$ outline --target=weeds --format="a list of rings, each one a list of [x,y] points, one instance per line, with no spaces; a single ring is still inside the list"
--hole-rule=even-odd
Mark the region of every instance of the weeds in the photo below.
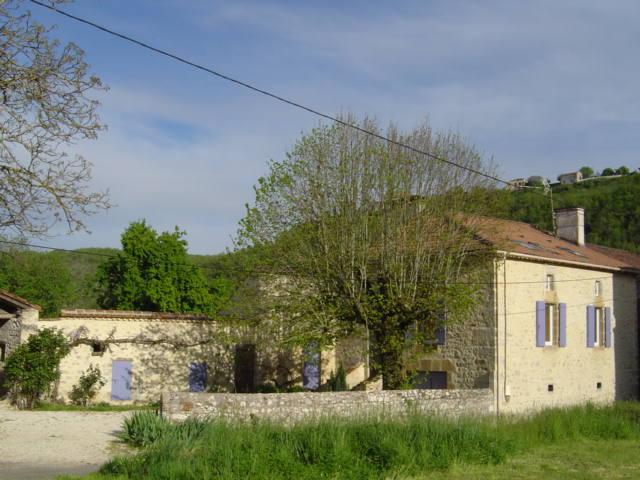
[[[452,465],[499,464],[511,455],[544,445],[581,439],[596,440],[640,439],[640,403],[621,403],[608,407],[587,406],[544,411],[529,417],[513,417],[501,419],[498,423],[490,419],[447,419],[417,416],[402,420],[382,419],[366,419],[345,421],[327,420],[287,427],[260,422],[240,425],[221,422],[190,421],[180,424],[173,424],[149,412],[138,412],[125,422],[123,440],[145,448],[135,457],[119,457],[104,465],[99,478],[172,480],[193,479],[313,479],[320,478],[343,479],[375,479],[419,476],[429,471],[449,469]]]

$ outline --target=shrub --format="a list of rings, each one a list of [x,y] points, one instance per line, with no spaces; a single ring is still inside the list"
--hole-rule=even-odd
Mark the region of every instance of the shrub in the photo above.
[[[328,380],[328,386],[331,391],[347,391],[348,387],[346,377],[346,372],[342,364],[340,364],[336,372],[331,372],[330,376]]]
[[[71,391],[69,397],[73,404],[78,405],[87,406],[95,397],[99,389],[105,385],[105,381],[101,374],[100,369],[96,366],[90,365],[86,372],[83,372],[80,377],[78,384],[73,386]]]
[[[162,437],[167,432],[169,425],[167,421],[153,412],[147,411],[142,411],[138,412],[134,412],[131,416],[126,418],[123,423],[122,431],[119,435],[121,440],[133,446],[141,447],[148,446],[154,443]]]
[[[52,384],[60,378],[59,364],[61,360],[69,351],[69,346],[63,334],[55,329],[46,328],[28,338],[27,342],[20,345],[7,358],[5,366],[5,386],[9,392],[10,400],[19,408],[33,409],[41,397],[50,393]]]

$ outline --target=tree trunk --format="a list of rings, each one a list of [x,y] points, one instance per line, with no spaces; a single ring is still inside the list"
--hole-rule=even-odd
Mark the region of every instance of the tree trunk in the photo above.
[[[403,355],[405,343],[405,329],[401,328],[393,318],[386,318],[378,328],[372,329],[374,340],[375,373],[382,373],[383,381],[383,388],[386,390],[392,390],[401,389],[405,383],[406,375]]]

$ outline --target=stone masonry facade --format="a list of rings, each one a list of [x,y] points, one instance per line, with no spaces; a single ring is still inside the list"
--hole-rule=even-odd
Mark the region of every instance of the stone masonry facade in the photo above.
[[[289,424],[325,418],[352,418],[374,416],[385,416],[400,417],[416,413],[457,417],[491,415],[494,411],[493,395],[490,389],[473,389],[471,390],[407,390],[328,392],[308,392],[277,394],[237,394],[165,392],[162,396],[162,416],[173,421],[183,421],[189,418],[212,419],[219,419],[242,422],[260,420]]]

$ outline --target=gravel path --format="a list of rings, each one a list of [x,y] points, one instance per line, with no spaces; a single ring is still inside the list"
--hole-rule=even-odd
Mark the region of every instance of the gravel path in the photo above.
[[[35,480],[52,479],[61,474],[85,474],[95,471],[117,451],[118,447],[112,443],[127,412],[62,412],[18,411],[12,408],[5,402],[0,402],[0,480]]]

